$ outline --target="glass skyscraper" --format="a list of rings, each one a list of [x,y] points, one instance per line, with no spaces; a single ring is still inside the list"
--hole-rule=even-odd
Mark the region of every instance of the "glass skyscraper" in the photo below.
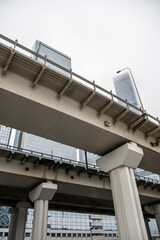
[[[140,104],[137,92],[131,75],[130,72],[126,71],[123,71],[120,73],[115,77],[113,79],[114,84],[116,93],[118,96],[125,100],[127,99],[127,101],[137,107],[140,107]]]
[[[117,96],[121,97],[122,99],[126,100],[133,105],[139,108],[140,108],[140,103],[134,82],[132,77],[129,71],[126,69],[125,71],[121,71],[117,76],[113,78],[114,85]],[[153,172],[146,171],[142,169],[137,168],[136,170],[135,168],[135,173],[140,176],[151,178],[158,180],[160,179],[160,176],[156,174],[151,173]],[[131,110],[136,111],[134,108],[130,108]]]

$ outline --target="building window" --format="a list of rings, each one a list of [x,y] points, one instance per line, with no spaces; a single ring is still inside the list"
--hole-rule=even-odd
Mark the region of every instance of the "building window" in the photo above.
[[[76,233],[73,233],[73,237],[76,237]]]
[[[50,233],[47,233],[47,236],[50,236]]]
[[[78,237],[81,237],[81,235],[82,234],[78,233]]]
[[[51,233],[51,237],[55,237],[55,233]]]
[[[71,233],[68,233],[68,237],[71,237]]]
[[[62,233],[62,237],[66,237],[66,233]]]
[[[0,232],[0,236],[3,236],[3,232]]]
[[[25,235],[26,237],[30,237],[30,233],[28,232],[26,232]]]
[[[57,233],[57,237],[61,237],[61,233]]]
[[[4,234],[5,237],[8,236],[8,232],[5,232],[5,236]]]
[[[86,234],[83,233],[82,236],[85,237],[86,237]]]

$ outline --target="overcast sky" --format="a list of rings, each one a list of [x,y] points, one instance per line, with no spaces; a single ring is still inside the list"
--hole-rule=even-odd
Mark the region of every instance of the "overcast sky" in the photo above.
[[[18,39],[19,43],[31,48],[37,39],[47,44],[71,57],[73,71],[87,78],[92,81],[95,80],[97,84],[109,90],[114,90],[113,79],[117,70],[128,67],[132,70],[144,107],[148,112],[156,117],[160,117],[160,106],[159,108],[160,90],[160,0],[0,0],[0,33],[14,40]]]

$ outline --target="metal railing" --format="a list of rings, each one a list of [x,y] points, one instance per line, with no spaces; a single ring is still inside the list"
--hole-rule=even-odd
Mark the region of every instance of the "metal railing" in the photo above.
[[[79,161],[71,159],[68,158],[55,155],[41,152],[33,150],[31,150],[19,147],[14,146],[1,143],[0,144],[0,149],[7,149],[13,151],[19,152],[23,154],[34,156],[39,158],[40,159],[45,158],[50,160],[54,160],[56,163],[56,161],[62,163],[67,163],[71,164],[75,166],[84,166],[82,167],[86,168],[86,163],[84,162]],[[88,167],[91,169],[99,170],[99,169],[97,165],[91,164],[89,162]]]
[[[86,170],[86,163],[84,162],[78,161],[71,159],[54,155],[53,154],[49,154],[36,151],[27,149],[14,146],[1,143],[0,144],[0,149],[7,149],[13,151],[19,152],[23,154],[29,155],[40,158],[40,159],[45,158],[57,162],[55,161],[62,163],[68,163],[74,165],[75,167],[78,166],[84,167]],[[160,184],[160,180],[154,179],[149,177],[141,176],[140,174],[136,173],[134,173],[136,180],[142,180],[146,182],[151,182],[154,184]],[[96,165],[88,163],[88,168],[93,170],[100,171],[100,168]]]
[[[28,48],[18,43],[18,40],[12,40],[5,36],[1,34],[0,33],[0,38],[6,42],[9,43],[13,44],[13,51],[15,51],[15,48],[18,48],[23,51],[31,54],[43,60],[45,65],[46,63],[46,62],[51,64],[71,75],[71,80],[73,81],[77,81],[85,85],[86,87],[86,84],[90,86],[92,88],[88,88],[91,90],[96,89],[96,92],[103,95],[103,96],[107,97],[112,101],[122,106],[131,111],[137,112],[137,110],[139,114],[145,114],[145,115],[147,119],[152,121],[153,122],[158,126],[160,126],[160,121],[158,117],[157,118],[149,114],[141,108],[139,108],[125,100],[114,94],[113,93],[112,91],[109,91],[103,88],[96,84],[95,85],[95,81],[92,82],[85,78],[72,71],[72,69],[68,70],[69,69],[65,68],[49,59],[48,60],[46,56],[43,56]],[[73,79],[74,76],[77,79]],[[41,64],[43,63],[38,62]],[[38,60],[33,60],[36,61]]]

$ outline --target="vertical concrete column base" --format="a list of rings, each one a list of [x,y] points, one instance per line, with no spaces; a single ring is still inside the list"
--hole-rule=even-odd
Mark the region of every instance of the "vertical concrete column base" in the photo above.
[[[148,238],[146,230],[140,202],[137,188],[133,171],[133,168],[137,168],[143,156],[143,152],[141,148],[140,148],[134,143],[128,143],[102,157],[97,160],[97,165],[104,171],[110,173],[111,186],[115,211],[117,222],[119,235],[121,240],[148,240]]]
[[[9,235],[8,240],[24,240],[25,228],[27,212],[27,208],[29,207],[29,203],[23,202],[19,202],[16,206],[16,208],[10,210],[11,215],[11,219],[9,231]]]
[[[48,183],[43,183],[38,186],[29,193],[29,196],[32,202],[34,202],[34,215],[32,233],[32,240],[43,240],[47,239],[47,225],[48,213],[48,209],[49,199],[50,201],[53,197],[57,189],[57,185],[50,182],[46,182]]]
[[[46,239],[47,233],[47,226],[48,208],[48,200],[36,200],[34,204],[34,218],[33,223],[32,236],[32,240],[37,240]]]
[[[148,236],[148,239],[151,240],[152,240],[152,238],[149,226],[149,221],[151,221],[147,218],[144,219],[145,223]]]
[[[10,224],[9,229],[8,240],[14,240],[15,238],[16,230],[16,226],[18,211],[19,210],[15,208],[11,208],[9,211],[10,215],[11,213]]]
[[[126,167],[121,167],[111,171],[110,175],[112,192],[114,204],[115,211],[118,225],[118,229],[120,237],[120,239],[125,240],[144,240],[148,239],[146,231],[142,212],[140,203],[136,184],[134,176],[133,169]]]

